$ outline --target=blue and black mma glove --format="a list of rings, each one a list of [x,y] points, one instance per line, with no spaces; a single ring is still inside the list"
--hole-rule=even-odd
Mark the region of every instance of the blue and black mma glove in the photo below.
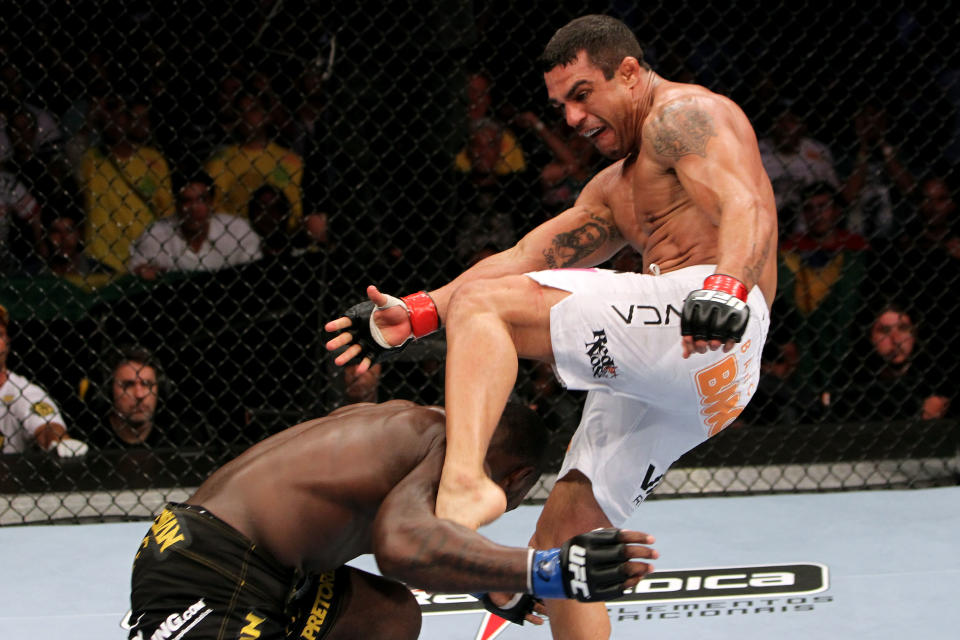
[[[748,291],[744,284],[731,276],[720,274],[714,274],[704,279],[703,288],[693,291],[685,298],[681,318],[681,336],[691,335],[694,340],[718,340],[725,343],[730,340],[736,342],[740,341],[746,329],[750,314],[750,309],[746,304]]]
[[[530,558],[528,580],[528,591],[537,598],[560,598],[573,599],[583,602],[594,602],[610,600],[622,595],[627,576],[623,566],[628,560],[626,553],[627,545],[619,541],[620,529],[607,528],[596,530],[573,537],[560,547],[547,550],[530,550]]]
[[[381,308],[368,301],[350,307],[343,315],[351,320],[351,327],[354,331],[352,343],[361,346],[360,358],[369,357],[372,364],[393,359],[408,345],[410,340],[424,337],[440,329],[440,319],[435,303],[425,291],[421,291],[401,298],[387,295],[387,303]],[[407,312],[411,324],[412,332],[400,345],[392,345],[388,343],[374,321],[373,314],[376,310],[389,308],[401,305]]]
[[[527,585],[527,593],[517,594],[508,602],[501,606],[494,604],[488,594],[472,594],[484,604],[485,609],[511,622],[522,625],[526,617],[543,598],[564,599],[574,599],[583,602],[595,602],[611,600],[623,595],[625,583],[628,577],[623,565],[628,561],[626,553],[626,544],[619,542],[620,529],[599,529],[573,537],[560,547],[547,550],[529,549]]]

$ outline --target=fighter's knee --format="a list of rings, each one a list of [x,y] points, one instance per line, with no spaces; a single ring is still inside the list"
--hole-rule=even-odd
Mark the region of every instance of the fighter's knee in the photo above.
[[[540,286],[526,276],[511,275],[498,278],[475,280],[462,285],[453,293],[450,303],[450,317],[458,314],[471,315],[484,310],[503,312],[510,309],[516,304],[525,300],[529,301],[536,293],[536,289]]]

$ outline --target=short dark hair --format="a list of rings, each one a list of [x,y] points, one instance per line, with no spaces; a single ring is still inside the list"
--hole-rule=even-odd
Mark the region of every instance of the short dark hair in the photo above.
[[[206,172],[201,170],[188,173],[178,173],[174,175],[173,182],[174,196],[178,201],[181,192],[187,185],[195,183],[204,184],[208,188],[211,198],[215,191],[215,180]]]
[[[651,69],[644,60],[643,51],[635,35],[625,23],[609,16],[601,15],[586,15],[575,19],[556,31],[537,60],[541,70],[547,72],[558,66],[565,66],[573,62],[581,51],[585,51],[590,62],[602,70],[606,79],[610,80],[625,57],[634,57],[645,69]]]
[[[532,409],[520,403],[510,402],[506,406],[502,414],[491,445],[520,461],[523,465],[533,467],[538,474],[544,471],[549,440],[549,433],[541,417]]]
[[[162,375],[162,371],[158,361],[153,352],[143,346],[134,344],[120,346],[112,353],[108,361],[109,365],[109,383],[113,384],[113,378],[118,368],[122,365],[131,362],[135,362],[153,368],[159,381]]]

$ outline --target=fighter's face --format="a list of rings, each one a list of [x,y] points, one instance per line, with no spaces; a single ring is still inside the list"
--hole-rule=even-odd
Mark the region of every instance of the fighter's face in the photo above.
[[[630,111],[631,95],[626,85],[621,82],[619,73],[609,80],[605,78],[602,70],[591,63],[585,53],[581,52],[573,62],[565,66],[558,66],[545,73],[544,77],[550,102],[562,110],[567,123],[580,135],[586,138],[604,155],[614,160],[626,156],[629,143],[625,138],[626,129],[625,123]]]

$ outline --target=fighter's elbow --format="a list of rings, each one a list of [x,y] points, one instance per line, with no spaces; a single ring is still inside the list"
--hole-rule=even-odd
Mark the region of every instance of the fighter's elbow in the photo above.
[[[372,544],[372,551],[381,574],[385,577],[408,582],[417,577],[425,567],[430,566],[432,560],[429,556],[429,545],[425,545],[418,541],[418,528],[414,523],[402,522],[391,526],[381,523],[375,528]]]

